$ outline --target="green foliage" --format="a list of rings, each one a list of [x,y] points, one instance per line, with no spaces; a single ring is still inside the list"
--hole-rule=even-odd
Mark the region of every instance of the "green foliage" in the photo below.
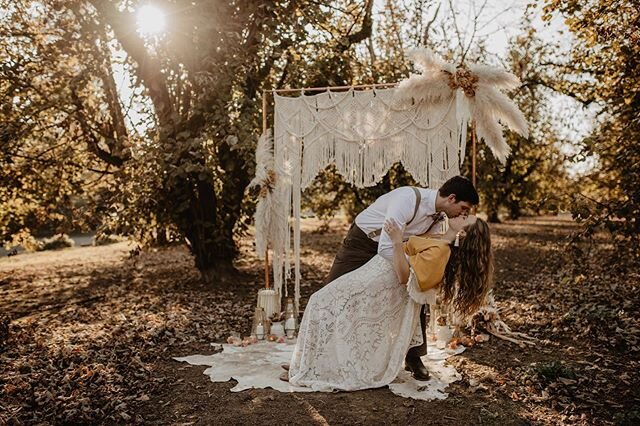
[[[16,239],[25,240],[27,234],[47,235],[95,226],[96,221],[92,213],[94,191],[108,183],[109,163],[117,164],[125,154],[116,143],[114,118],[105,106],[115,93],[109,93],[106,87],[108,59],[95,46],[100,44],[102,35],[85,25],[90,24],[81,16],[78,2],[35,2],[30,1],[12,2],[2,0],[0,4],[0,38],[3,48],[0,52],[0,206],[0,233],[5,243]]]
[[[584,222],[587,235],[591,235],[595,229],[607,229],[627,242],[619,245],[630,257],[640,261],[640,254],[636,249],[640,232],[640,152],[640,90],[640,10],[635,3],[610,0],[601,0],[590,2],[581,2],[574,0],[555,0],[546,2],[545,10],[547,19],[562,15],[575,39],[571,57],[558,65],[558,72],[550,86],[559,91],[573,97],[586,105],[596,104],[602,107],[598,123],[589,137],[585,138],[579,157],[595,158],[597,165],[584,179],[591,191],[576,204],[575,216]]]
[[[533,382],[542,384],[543,387],[555,381],[560,378],[571,379],[576,379],[576,373],[562,362],[558,361],[552,361],[550,362],[543,362],[533,363],[523,372],[523,378],[532,380]]]
[[[330,166],[319,174],[310,187],[304,191],[302,201],[302,208],[311,210],[323,221],[328,222],[341,208],[350,220],[354,220],[355,216],[371,204],[375,199],[397,187],[416,184],[410,174],[404,170],[401,164],[395,164],[376,186],[365,188],[358,188],[345,182],[343,177],[336,171],[335,166]]]
[[[6,240],[4,246],[7,250],[12,248],[16,246],[21,246],[27,251],[36,251],[40,248],[40,243],[32,234],[29,230],[23,228],[17,232],[13,233],[10,239]]]

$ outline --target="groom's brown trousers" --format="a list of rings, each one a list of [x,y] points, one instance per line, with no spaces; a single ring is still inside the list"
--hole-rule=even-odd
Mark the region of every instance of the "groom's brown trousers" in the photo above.
[[[325,280],[325,284],[327,284],[335,279],[364,265],[377,254],[378,242],[371,239],[353,222],[342,244],[337,253],[329,273]],[[422,345],[410,348],[406,357],[419,357],[427,354],[426,326],[426,318],[425,307],[423,304],[420,314],[420,318],[423,341]]]

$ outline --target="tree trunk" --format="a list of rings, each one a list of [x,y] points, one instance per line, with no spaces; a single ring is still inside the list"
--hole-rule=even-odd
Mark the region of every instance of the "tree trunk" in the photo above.
[[[228,217],[219,223],[217,219],[218,215],[217,208],[218,201],[211,182],[203,180],[198,180],[192,192],[185,220],[181,221],[184,227],[183,232],[187,237],[189,247],[194,257],[195,263],[204,280],[209,283],[219,282],[230,272],[234,270],[232,263],[237,250],[233,237],[233,228],[236,219]]]
[[[512,220],[517,220],[521,215],[521,210],[518,202],[512,202],[510,203],[509,204],[509,218]]]
[[[165,227],[161,225],[160,225],[156,227],[155,242],[155,244],[162,247],[168,245],[167,233]]]
[[[501,221],[500,221],[497,209],[489,209],[487,215],[488,213],[488,221],[491,223],[501,223]]]
[[[488,221],[491,223],[500,223],[499,212],[499,208],[501,204],[499,199],[494,195],[495,198],[491,198],[487,199],[487,211]]]

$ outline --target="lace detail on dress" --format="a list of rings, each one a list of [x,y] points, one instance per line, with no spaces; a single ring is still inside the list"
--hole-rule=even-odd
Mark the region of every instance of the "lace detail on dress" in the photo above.
[[[409,297],[406,287],[400,284],[390,262],[378,255],[362,267],[340,277],[312,295],[306,307],[290,366],[290,383],[294,385],[307,386],[319,391],[344,390],[354,390],[384,386],[392,382],[400,371],[408,348],[422,343],[419,321],[420,306]]]

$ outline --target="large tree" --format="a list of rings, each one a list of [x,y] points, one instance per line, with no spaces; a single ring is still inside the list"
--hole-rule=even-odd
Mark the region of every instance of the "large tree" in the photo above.
[[[79,227],[93,227],[98,223],[91,214],[95,194],[110,181],[110,175],[128,159],[128,136],[111,72],[110,57],[104,49],[105,35],[96,29],[83,26],[74,13],[76,4],[72,2],[4,1],[0,2],[0,103],[0,232],[5,242],[18,242],[28,245],[31,235],[70,231]]]
[[[96,19],[107,26],[128,56],[132,71],[152,102],[157,126],[150,135],[153,141],[126,170],[137,188],[114,205],[122,211],[135,209],[134,217],[154,216],[160,224],[173,225],[179,235],[184,236],[205,278],[213,278],[230,267],[236,253],[234,233],[242,213],[244,192],[253,172],[253,152],[260,128],[261,91],[290,83],[301,85],[320,76],[302,76],[292,81],[292,68],[303,66],[306,59],[298,52],[306,52],[311,44],[310,28],[329,32],[335,18],[331,10],[316,2],[300,1],[177,1],[163,4],[171,20],[169,32],[152,44],[130,29],[136,25],[134,12],[117,7],[116,2],[91,1],[97,12]],[[331,38],[316,46],[316,56],[331,57],[333,52],[338,57],[370,29],[371,1],[353,4],[353,9],[362,13],[344,13],[342,18],[350,22],[350,29],[336,45]]]
[[[616,234],[636,241],[632,246],[632,253],[638,256],[637,239],[640,234],[640,158],[640,80],[640,11],[636,2],[613,0],[580,1],[574,0],[555,0],[546,2],[545,10],[547,19],[559,18],[564,20],[575,40],[570,55],[558,59],[551,64],[557,70],[553,78],[545,79],[544,83],[550,87],[574,98],[585,105],[598,104],[601,111],[593,131],[583,142],[582,157],[590,157],[597,162],[589,177],[594,187],[593,202],[580,203],[582,208],[575,212],[582,217],[586,216],[592,224],[606,223]]]
[[[30,199],[29,209],[42,209],[42,203],[31,199],[41,194],[19,180],[40,169],[49,174],[62,170],[77,170],[77,175],[42,176],[38,181],[60,196],[45,204],[59,210],[66,198],[83,197],[73,205],[86,205],[86,200],[98,200],[91,211],[104,231],[162,240],[168,233],[177,240],[187,242],[204,277],[209,279],[228,269],[236,253],[234,238],[246,205],[245,189],[253,173],[253,151],[261,126],[261,91],[289,85],[352,83],[347,67],[354,46],[371,34],[372,0],[327,6],[316,1],[164,1],[157,4],[167,16],[167,30],[152,37],[137,32],[137,11],[146,1],[26,0],[5,3],[8,13],[2,16],[5,61],[3,85],[3,164],[11,165],[5,173],[7,199],[14,200],[2,206],[5,237],[23,229],[33,230],[28,217],[43,217],[50,227],[53,216],[32,214],[20,206]],[[147,118],[143,126],[128,124],[129,100],[122,97],[123,89],[115,84],[115,69],[119,70],[118,79],[130,74],[129,89],[134,92],[138,112]],[[92,183],[91,170],[99,175],[112,172],[105,186],[77,194],[66,186]],[[26,163],[19,159],[25,149],[34,151]],[[58,217],[68,219],[70,215],[60,212]],[[43,124],[34,126],[35,115]],[[318,68],[309,68],[308,64],[323,64]],[[114,61],[123,56],[121,65]],[[39,160],[43,167],[33,167]],[[48,128],[53,134],[46,139]]]

